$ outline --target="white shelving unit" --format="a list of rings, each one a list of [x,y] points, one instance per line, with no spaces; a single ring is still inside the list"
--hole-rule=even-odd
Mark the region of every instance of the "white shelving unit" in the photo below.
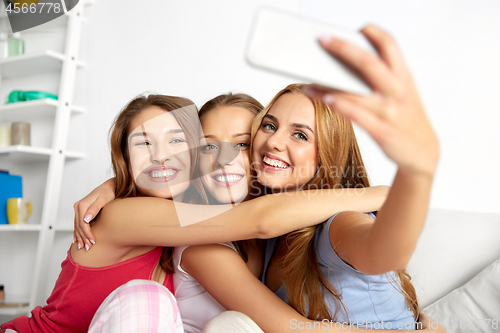
[[[51,99],[40,99],[42,100],[27,101],[22,103],[18,103],[8,104],[4,106],[0,106],[0,117],[8,119],[16,117],[19,121],[26,121],[38,118],[49,117],[55,117],[57,109],[59,102],[55,100]],[[85,113],[85,109],[83,107],[75,106],[71,107],[72,114],[81,114]]]
[[[47,49],[42,52],[32,53],[0,60],[0,82],[13,78],[17,80],[29,80],[31,76],[47,72],[60,71],[60,78],[58,96],[58,100],[46,99],[16,103],[0,106],[0,120],[7,119],[11,121],[31,121],[42,118],[52,118],[54,124],[51,143],[50,147],[22,146],[0,147],[0,161],[5,159],[10,163],[24,165],[34,162],[48,163],[47,173],[42,173],[36,177],[46,177],[41,217],[37,224],[19,225],[0,225],[0,233],[15,233],[20,236],[34,233],[38,233],[31,288],[29,294],[29,305],[25,307],[13,308],[0,308],[0,315],[14,316],[26,314],[37,305],[44,305],[46,300],[46,290],[48,270],[52,246],[56,232],[69,233],[73,231],[72,226],[60,226],[56,225],[63,172],[67,161],[84,158],[84,154],[80,152],[68,151],[66,146],[70,124],[71,116],[84,113],[86,109],[72,104],[77,69],[86,66],[78,57],[82,26],[85,20],[83,16],[85,6],[93,1],[80,1],[76,7],[62,17],[33,29],[42,32],[46,29],[56,27],[66,27],[66,33],[63,53]],[[0,30],[5,31],[10,30],[5,15],[0,14]],[[31,185],[24,180],[25,189]],[[0,266],[0,270],[7,269]]]

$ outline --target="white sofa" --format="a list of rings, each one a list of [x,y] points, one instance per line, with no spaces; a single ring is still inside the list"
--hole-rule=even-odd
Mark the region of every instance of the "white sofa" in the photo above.
[[[412,281],[417,291],[420,305],[424,312],[447,327],[448,332],[500,332],[499,322],[500,318],[500,214],[494,214],[465,212],[437,209],[430,209],[426,225],[419,240],[416,250],[408,266],[408,271],[412,277]]]

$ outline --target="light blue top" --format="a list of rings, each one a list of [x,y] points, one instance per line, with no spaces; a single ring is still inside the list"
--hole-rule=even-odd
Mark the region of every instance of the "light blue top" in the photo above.
[[[403,330],[414,329],[413,313],[407,306],[406,299],[399,291],[400,285],[394,272],[378,275],[365,275],[343,261],[336,253],[331,245],[329,235],[329,228],[336,214],[327,221],[318,226],[315,239],[315,248],[319,266],[324,276],[327,277],[341,295],[348,314],[341,308],[338,313],[335,321],[349,323],[361,327],[381,329],[398,329]],[[264,284],[267,269],[277,245],[277,238],[268,240],[266,247],[266,253],[263,280]],[[337,306],[332,295],[325,290],[325,301],[333,316]],[[288,304],[288,298],[284,284],[274,293]],[[375,217],[371,212],[369,216]]]

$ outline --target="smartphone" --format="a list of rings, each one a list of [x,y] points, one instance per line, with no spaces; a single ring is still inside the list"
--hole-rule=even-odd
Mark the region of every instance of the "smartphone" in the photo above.
[[[256,13],[245,53],[247,62],[252,66],[288,76],[310,83],[315,83],[327,87],[359,94],[369,94],[373,89],[364,81],[360,75],[345,64],[331,56],[320,46],[318,38],[324,35],[330,35],[346,41],[370,53],[377,54],[375,49],[361,33],[333,27],[313,20],[280,10],[266,7],[261,9]]]

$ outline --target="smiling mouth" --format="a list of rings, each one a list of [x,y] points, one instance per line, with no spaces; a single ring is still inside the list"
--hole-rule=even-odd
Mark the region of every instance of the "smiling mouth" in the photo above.
[[[243,179],[244,175],[238,174],[218,174],[210,177],[219,185],[224,185],[222,186],[230,185],[230,186],[238,182],[242,179]]]
[[[149,172],[148,174],[150,177],[155,179],[160,178],[168,178],[173,176],[176,172],[176,171],[172,169],[167,169],[169,170],[158,171],[154,170]]]
[[[167,168],[169,169],[162,170],[154,169],[150,171],[145,173],[152,181],[159,182],[171,181],[172,180],[176,177],[179,172],[179,170],[171,168]]]
[[[277,169],[286,169],[290,168],[290,165],[289,164],[279,160],[273,159],[263,154],[262,159],[264,166],[266,166],[271,167]]]

